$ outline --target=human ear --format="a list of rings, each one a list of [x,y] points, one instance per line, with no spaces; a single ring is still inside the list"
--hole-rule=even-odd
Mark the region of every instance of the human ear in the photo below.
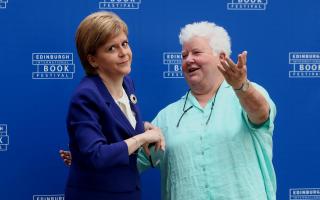
[[[225,60],[226,56],[227,55],[223,52],[219,53],[219,58],[223,60]]]
[[[98,66],[96,62],[95,56],[94,56],[90,54],[87,56],[87,59],[90,64],[93,68],[97,68]]]

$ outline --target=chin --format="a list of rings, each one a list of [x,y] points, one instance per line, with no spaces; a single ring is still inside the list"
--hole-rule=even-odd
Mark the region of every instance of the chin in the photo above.
[[[188,83],[194,85],[195,84],[199,84],[197,83],[201,82],[201,78],[200,77],[196,77],[192,76],[194,77],[190,77],[187,79]]]
[[[125,67],[122,71],[124,75],[128,75],[131,71],[131,67],[129,66],[127,67]]]

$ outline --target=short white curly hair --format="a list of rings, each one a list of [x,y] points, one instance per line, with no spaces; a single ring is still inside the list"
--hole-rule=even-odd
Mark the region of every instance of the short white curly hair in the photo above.
[[[215,53],[219,54],[223,52],[224,53],[229,57],[231,53],[231,40],[227,32],[223,27],[219,26],[218,27],[215,23],[204,21],[200,22],[195,22],[191,24],[188,24],[180,30],[179,39],[181,45],[193,38],[194,36],[203,37],[209,39],[209,44],[213,51]]]

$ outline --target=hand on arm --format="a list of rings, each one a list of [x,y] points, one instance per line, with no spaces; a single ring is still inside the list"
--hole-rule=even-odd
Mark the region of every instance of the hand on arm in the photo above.
[[[164,151],[165,149],[165,141],[161,131],[158,127],[153,126],[151,123],[147,122],[146,121],[145,126],[146,131],[143,133],[130,138],[126,140],[125,141],[128,147],[128,151],[129,155],[130,155],[143,145],[143,147],[145,151],[148,156],[150,155],[149,145],[154,143],[155,145],[155,151],[157,151],[160,149]],[[59,153],[61,158],[67,166],[70,166],[72,162],[72,156],[70,151],[60,150]]]
[[[70,166],[72,161],[71,151],[70,153],[70,151],[60,150],[59,153],[61,158],[67,166]]]
[[[148,156],[150,155],[149,145],[151,144],[155,144],[155,151],[156,151],[161,148],[164,152],[165,146],[165,141],[160,129],[154,126],[150,123],[148,121],[148,127],[145,126],[146,131],[143,133],[130,138],[126,140],[125,141],[128,147],[128,151],[129,155],[130,155],[143,145],[143,147],[145,151]],[[70,151],[62,150],[59,151],[60,156],[64,163],[68,166],[70,166],[72,162],[72,156]]]
[[[220,65],[218,65],[218,69],[222,74],[227,82],[232,86],[235,91],[238,98],[244,110],[246,111],[251,122],[258,125],[264,122],[268,119],[269,115],[269,106],[267,101],[263,95],[249,83],[249,86],[246,91],[241,90],[244,85],[247,81],[247,65],[246,67],[247,59],[247,52],[245,51],[238,55],[238,60],[236,64],[228,57],[220,58]]]
[[[143,133],[130,138],[124,141],[127,143],[128,147],[128,152],[130,156],[133,152],[134,152],[141,146],[143,146],[144,150],[145,150],[147,155],[149,156],[150,154],[149,148],[149,144],[151,144],[155,143],[155,150],[162,149],[164,152],[165,147],[165,143],[164,138],[162,134],[160,129],[157,127],[156,127],[149,123],[149,125],[150,126],[144,127],[148,129]]]
[[[163,152],[165,149],[165,140],[163,135],[161,131],[161,129],[160,129],[149,122],[145,121],[147,122],[144,122],[144,125],[145,131],[154,129],[158,129],[158,131],[160,131],[161,140],[155,143],[152,143],[151,145],[155,145],[155,152],[157,152],[160,148]],[[144,149],[148,156],[149,154],[150,156],[150,152],[149,150],[150,144],[147,144],[148,145],[144,145]]]

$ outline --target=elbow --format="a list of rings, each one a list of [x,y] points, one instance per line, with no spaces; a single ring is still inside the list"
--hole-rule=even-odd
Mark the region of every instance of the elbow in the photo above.
[[[265,113],[263,113],[259,118],[259,124],[261,124],[265,122],[269,119],[269,113],[267,112]]]
[[[106,167],[106,165],[104,165],[101,159],[102,158],[98,158],[100,157],[94,154],[91,154],[90,156],[89,154],[84,156],[84,160],[87,166],[92,169],[98,171],[99,171]]]
[[[269,111],[269,106],[265,106],[261,108],[258,112],[259,113],[256,118],[255,122],[257,123],[255,124],[262,124],[268,120],[269,119],[270,109]]]
[[[106,167],[98,160],[91,160],[90,164],[93,169],[99,171],[104,169]]]

